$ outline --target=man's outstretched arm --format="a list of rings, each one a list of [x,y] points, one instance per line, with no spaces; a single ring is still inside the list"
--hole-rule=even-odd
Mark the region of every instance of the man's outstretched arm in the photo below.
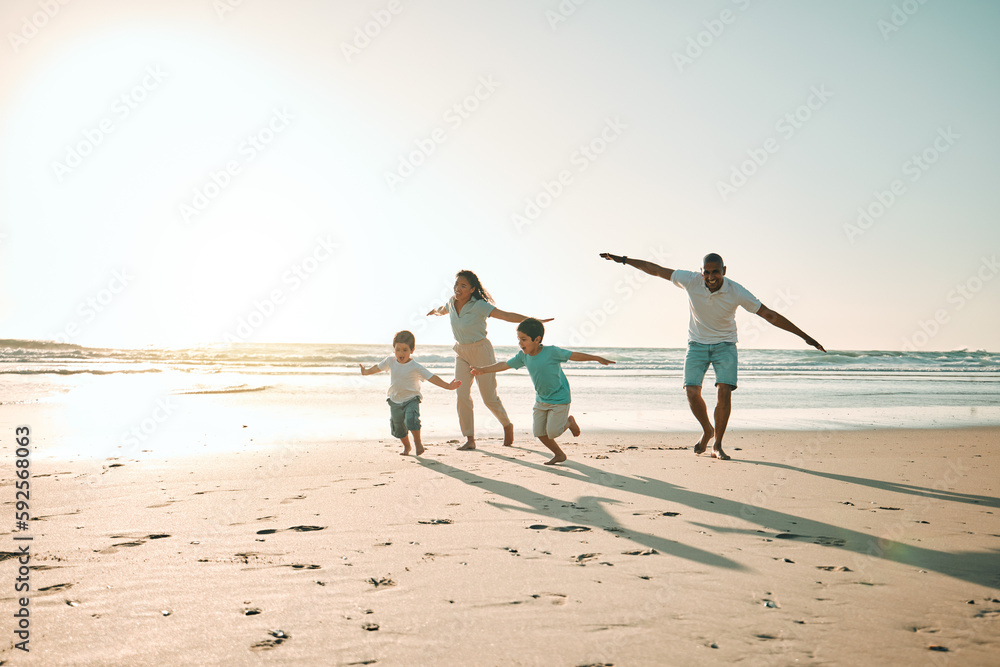
[[[825,348],[814,339],[806,334],[790,321],[782,315],[768,308],[762,304],[756,315],[758,315],[774,326],[794,334],[801,338],[809,345],[813,346],[821,351],[826,352]]]
[[[670,280],[674,270],[672,269],[663,267],[651,262],[630,258],[623,256],[617,256],[610,253],[601,253],[600,256],[608,260],[626,264],[654,276],[660,277],[666,280]]]

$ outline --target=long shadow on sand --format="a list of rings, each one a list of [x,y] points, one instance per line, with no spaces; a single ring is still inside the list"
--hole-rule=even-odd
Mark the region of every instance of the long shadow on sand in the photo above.
[[[871,479],[812,470],[776,462],[752,460],[742,460],[743,463],[779,468],[818,476],[837,481],[866,486],[884,491],[918,496],[936,500],[975,504],[987,507],[1000,508],[1000,498],[980,495],[959,493],[942,489],[936,489],[907,484]]]
[[[483,451],[482,454],[523,466],[606,487],[610,487],[728,517],[728,525],[696,524],[720,532],[738,533],[760,538],[759,530],[738,527],[741,523],[748,522],[779,533],[771,538],[811,541],[830,548],[854,553],[850,567],[863,577],[874,560],[886,560],[940,573],[978,585],[1000,588],[1000,550],[981,552],[946,552],[929,549],[891,539],[887,539],[770,509],[689,490],[683,487],[645,476],[630,476],[599,469],[573,460],[563,463],[561,470],[490,452]],[[914,526],[913,520],[901,520],[895,528],[902,535]]]
[[[536,516],[544,516],[565,521],[566,515],[554,508],[570,505],[586,508],[587,512],[573,515],[573,523],[617,533],[634,542],[661,552],[716,567],[738,570],[746,570],[744,566],[723,556],[653,535],[623,528],[603,507],[604,503],[615,504],[620,501],[601,497],[584,496],[574,500],[562,499],[544,495],[516,484],[488,478],[436,461],[420,459],[420,464],[431,470],[514,501],[518,505],[490,502],[500,509],[520,511]]]

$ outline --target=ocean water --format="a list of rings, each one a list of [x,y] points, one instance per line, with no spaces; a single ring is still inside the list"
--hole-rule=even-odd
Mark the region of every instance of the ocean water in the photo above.
[[[238,441],[321,443],[343,438],[389,440],[385,399],[389,375],[360,376],[358,364],[372,365],[392,352],[389,345],[242,344],[176,348],[108,349],[38,341],[0,340],[0,415],[9,423],[24,421],[24,415],[41,414],[60,443],[76,452],[142,451],[182,440],[207,447]],[[967,350],[944,352],[740,350],[740,387],[735,393],[730,429],[809,429],[912,428],[1000,425],[1000,353]],[[615,366],[570,362],[563,366],[572,387],[574,411],[584,430],[685,432],[698,430],[682,391],[683,349],[581,348],[616,361]],[[425,383],[421,408],[425,438],[460,438],[453,397],[446,391]],[[498,374],[499,393],[516,427],[530,429],[533,390],[525,370]],[[453,376],[454,353],[448,346],[419,346],[413,358],[448,380]],[[498,438],[500,425],[480,406],[475,389],[478,435]],[[710,411],[715,399],[711,369],[704,385]],[[500,346],[496,354],[500,361],[514,355],[516,348]]]

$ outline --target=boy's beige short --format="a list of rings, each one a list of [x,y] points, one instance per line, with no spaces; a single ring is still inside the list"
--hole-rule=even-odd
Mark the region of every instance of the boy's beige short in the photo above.
[[[536,401],[533,410],[533,433],[535,437],[547,436],[554,439],[562,434],[567,429],[569,416],[570,404],[552,404]]]

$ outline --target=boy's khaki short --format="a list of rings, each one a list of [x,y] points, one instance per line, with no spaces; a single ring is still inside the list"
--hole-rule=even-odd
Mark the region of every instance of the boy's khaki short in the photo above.
[[[569,416],[570,404],[551,404],[536,401],[533,410],[533,433],[535,437],[547,436],[554,439],[562,434],[567,429]]]

